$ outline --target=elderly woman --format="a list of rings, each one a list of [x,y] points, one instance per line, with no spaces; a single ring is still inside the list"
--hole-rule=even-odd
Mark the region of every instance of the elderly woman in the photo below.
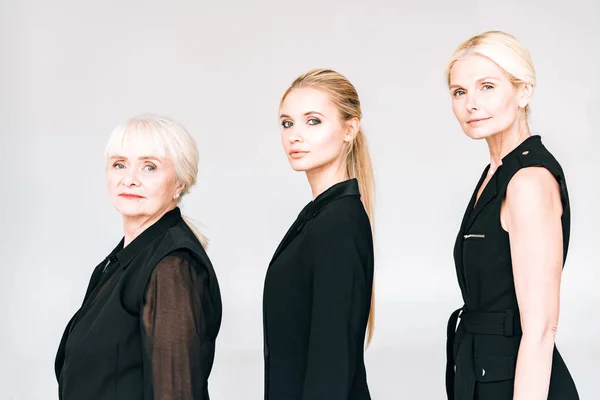
[[[221,321],[221,297],[216,275],[204,248],[204,238],[182,218],[178,203],[194,184],[197,176],[198,153],[193,139],[184,127],[169,119],[153,115],[143,115],[127,121],[112,133],[106,151],[106,178],[109,195],[116,209],[122,214],[124,235],[120,242],[94,270],[81,307],[68,324],[61,340],[56,360],[55,369],[59,387],[59,398],[64,400],[137,399],[208,399],[207,381],[213,363],[215,344]]]

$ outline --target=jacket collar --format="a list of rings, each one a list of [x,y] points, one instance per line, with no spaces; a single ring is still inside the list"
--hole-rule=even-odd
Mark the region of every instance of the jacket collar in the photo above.
[[[300,215],[305,217],[306,220],[311,219],[323,210],[328,205],[334,201],[347,196],[360,196],[358,182],[356,178],[352,178],[335,184],[320,194],[312,201],[307,204],[301,212]]]
[[[512,162],[530,151],[535,151],[541,144],[541,137],[538,135],[532,135],[524,140],[524,141],[502,158],[502,162],[500,166],[488,183],[481,194],[474,207],[475,198],[491,165],[487,165],[472,197],[465,229],[469,229],[473,223],[488,203],[489,204],[498,194],[500,189],[499,185],[502,183],[499,180],[504,166]]]
[[[271,260],[270,266],[298,234],[301,230],[306,222],[317,215],[332,202],[347,196],[360,196],[357,178],[352,178],[335,184],[316,197],[313,201],[309,202],[302,210],[294,223],[289,229],[277,248]]]
[[[166,213],[157,221],[142,232],[130,243],[125,247],[123,247],[124,242],[124,238],[122,238],[118,245],[111,253],[108,257],[116,257],[121,267],[126,267],[140,251],[141,251],[151,242],[157,237],[181,220],[181,212],[178,206]]]

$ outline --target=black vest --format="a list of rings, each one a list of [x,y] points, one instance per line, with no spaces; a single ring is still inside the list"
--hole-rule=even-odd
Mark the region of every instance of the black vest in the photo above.
[[[123,240],[109,256],[98,265],[94,271],[81,308],[70,321],[62,337],[55,363],[56,376],[59,383],[59,398],[64,399],[134,399],[143,392],[144,372],[142,366],[143,354],[140,331],[140,316],[149,279],[156,265],[166,256],[178,250],[186,250],[205,267],[208,274],[208,287],[213,313],[207,317],[206,329],[211,331],[202,333],[212,345],[208,359],[202,362],[209,368],[203,378],[206,384],[214,356],[214,342],[219,330],[222,312],[219,285],[212,265],[205,251],[181,216],[179,208],[175,208],[143,232],[123,250]],[[114,273],[114,280],[108,284],[117,286],[110,290],[109,298],[96,302],[96,293]],[[115,272],[105,273],[104,268],[109,260],[118,261]]]
[[[514,285],[509,235],[501,226],[500,215],[502,205],[510,179],[523,167],[544,167],[552,173],[559,184],[563,207],[562,222],[564,261],[567,255],[570,232],[570,208],[565,176],[559,163],[543,145],[539,136],[531,136],[502,159],[502,163],[483,191],[475,206],[476,196],[489,170],[489,165],[484,171],[467,207],[454,248],[454,256],[457,276],[465,306],[453,313],[448,324],[446,387],[449,399],[473,399],[476,382],[497,382],[514,380],[516,361],[521,338],[520,317]],[[564,374],[555,374],[554,370],[567,370],[564,364],[553,366],[553,379]],[[455,329],[459,314],[461,320],[457,330]],[[553,363],[562,362],[561,358],[556,356]]]

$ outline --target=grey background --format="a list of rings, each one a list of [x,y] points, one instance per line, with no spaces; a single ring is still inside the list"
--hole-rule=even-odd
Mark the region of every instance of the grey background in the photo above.
[[[0,6],[0,172],[1,176],[0,399],[56,399],[53,359],[64,325],[80,305],[92,268],[112,249],[122,235],[120,217],[110,204],[105,188],[103,150],[110,131],[125,119],[142,112],[159,112],[181,121],[196,137],[201,154],[199,184],[183,202],[183,209],[212,241],[208,250],[222,286],[224,315],[210,387],[212,399],[261,399],[263,383],[261,298],[264,275],[273,251],[311,194],[304,175],[291,171],[281,146],[276,108],[281,94],[297,75],[313,67],[331,67],[345,74],[358,88],[364,107],[364,126],[369,139],[377,179],[376,258],[377,321],[374,340],[366,355],[368,378],[374,399],[440,399],[444,398],[445,332],[447,317],[461,302],[452,259],[452,246],[466,203],[489,156],[485,143],[467,140],[454,118],[443,76],[447,60],[460,41],[487,29],[502,29],[515,35],[530,49],[538,72],[531,127],[561,162],[567,175],[573,211],[571,248],[563,277],[558,344],[584,399],[597,398],[600,372],[599,269],[598,197],[600,146],[597,118],[600,112],[600,1],[574,0],[537,6],[532,0],[376,1],[299,2],[263,1],[79,1],[1,1]]]

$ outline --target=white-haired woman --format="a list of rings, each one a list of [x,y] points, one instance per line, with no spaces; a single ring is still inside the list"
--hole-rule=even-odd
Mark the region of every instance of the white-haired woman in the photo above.
[[[531,136],[527,117],[535,83],[535,73],[528,51],[511,35],[498,31],[489,31],[465,41],[455,52],[448,67],[447,76],[454,114],[466,135],[473,139],[486,139],[491,162],[484,170],[469,203],[455,244],[454,253],[457,275],[465,306],[453,313],[448,325],[446,388],[449,399],[509,400],[574,400],[579,398],[571,376],[555,345],[555,335],[558,322],[561,274],[568,248],[570,228],[570,208],[565,176],[560,165],[542,143],[540,136]],[[456,333],[455,328],[459,315],[461,320]]]
[[[131,119],[113,131],[106,150],[106,181],[109,194],[115,208],[122,214],[124,235],[120,242],[94,270],[82,305],[65,329],[55,362],[55,371],[59,386],[59,398],[64,400],[99,399],[208,399],[207,381],[213,363],[215,344],[221,321],[221,299],[217,278],[204,248],[204,238],[182,218],[178,203],[196,182],[198,159],[196,144],[184,127],[169,118],[148,114]]]

